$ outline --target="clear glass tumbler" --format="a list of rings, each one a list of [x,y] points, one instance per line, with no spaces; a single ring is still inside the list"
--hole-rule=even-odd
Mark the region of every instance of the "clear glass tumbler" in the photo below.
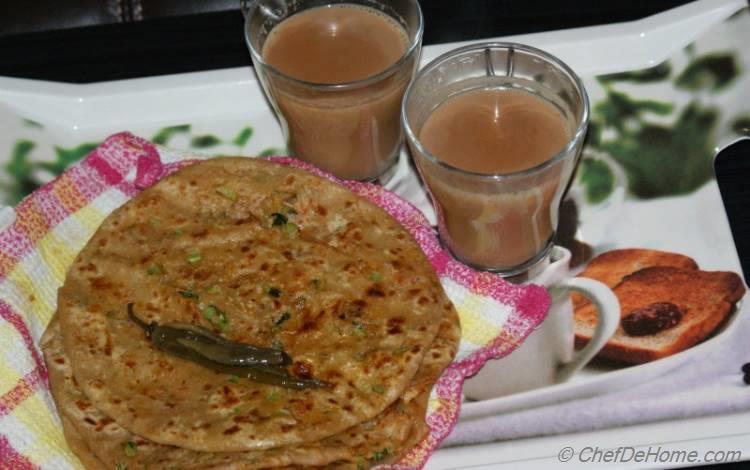
[[[560,203],[573,175],[588,125],[589,104],[586,92],[580,80],[568,66],[554,56],[533,47],[512,43],[493,42],[470,45],[451,51],[435,59],[419,72],[405,94],[402,112],[402,122],[412,156],[429,191],[437,214],[439,234],[442,242],[457,259],[476,268],[496,272],[504,276],[521,276],[546,258],[552,246],[557,228]],[[556,107],[562,115],[571,137],[562,150],[542,163],[522,171],[495,174],[475,173],[452,166],[426,150],[419,137],[423,125],[432,112],[448,98],[471,90],[513,89],[531,93]]]
[[[297,157],[345,179],[383,182],[398,157],[403,138],[400,121],[401,101],[418,63],[423,31],[423,19],[418,0],[255,0],[243,2],[245,17],[245,35],[256,73],[281,125],[290,152]],[[360,80],[333,84],[314,83],[296,79],[285,74],[267,63],[263,56],[263,47],[271,31],[290,16],[315,7],[335,6],[340,4],[370,7],[393,18],[406,32],[408,43],[404,53],[393,65],[374,75]]]

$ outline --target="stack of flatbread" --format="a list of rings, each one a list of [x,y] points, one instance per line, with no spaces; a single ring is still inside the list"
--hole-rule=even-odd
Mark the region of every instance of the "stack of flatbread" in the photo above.
[[[186,167],[146,190],[110,215],[76,258],[58,295],[58,310],[42,340],[53,394],[69,446],[87,468],[126,469],[264,468],[310,466],[363,468],[394,461],[423,439],[429,430],[424,422],[428,393],[457,350],[460,334],[457,315],[424,254],[405,229],[381,209],[336,184],[303,171],[261,160],[241,158],[219,158]],[[285,370],[296,377],[325,381],[329,387],[293,389],[226,374],[158,349],[127,313],[129,303],[145,323],[194,325],[230,341],[284,351],[292,360]]]

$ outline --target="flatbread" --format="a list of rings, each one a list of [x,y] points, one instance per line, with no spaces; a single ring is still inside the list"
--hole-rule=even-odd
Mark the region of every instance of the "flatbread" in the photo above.
[[[59,293],[58,310],[63,341],[79,386],[95,407],[137,435],[159,443],[208,452],[229,452],[262,449],[316,441],[378,416],[404,393],[437,332],[443,304],[449,302],[428,260],[406,230],[381,209],[336,184],[303,171],[257,159],[219,158],[187,167],[146,190],[110,215],[77,257]],[[334,388],[294,391],[243,379],[231,384],[227,376],[157,350],[125,313],[128,301],[147,322],[196,324],[216,330],[231,340],[268,347],[279,341],[300,367],[292,367],[334,384]],[[226,325],[218,325],[201,315],[210,304],[226,312]]]
[[[460,337],[460,328],[456,311],[448,304],[443,307],[446,313],[441,323],[437,337],[428,350],[425,359],[406,394],[410,399],[402,398],[373,420],[356,426],[339,434],[307,446],[232,453],[205,453],[157,444],[134,435],[94,407],[75,382],[69,360],[64,351],[57,318],[53,319],[42,341],[42,348],[48,367],[52,393],[62,418],[66,437],[72,449],[88,469],[113,468],[118,464],[134,467],[196,469],[219,468],[234,468],[239,469],[290,466],[315,466],[334,464],[338,468],[345,468],[351,463],[355,468],[394,459],[420,441],[428,431],[424,419],[428,396],[433,384],[455,355]],[[128,458],[122,445],[127,442],[134,442],[138,448],[136,454]],[[382,456],[385,460],[374,462],[372,456]]]
[[[69,447],[87,470],[107,470],[102,461],[98,459],[84,439],[82,435],[78,431],[77,427],[65,416],[60,417],[64,436]]]

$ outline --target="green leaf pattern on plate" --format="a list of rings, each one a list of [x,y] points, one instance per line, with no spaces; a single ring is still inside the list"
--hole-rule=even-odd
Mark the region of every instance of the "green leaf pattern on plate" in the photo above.
[[[672,62],[666,62],[645,70],[605,75],[596,78],[606,97],[593,105],[586,148],[606,153],[625,171],[628,192],[631,197],[645,199],[686,194],[695,190],[714,177],[712,162],[721,115],[717,106],[713,105],[713,95],[726,91],[741,73],[738,59],[730,52],[712,52],[698,56],[693,47],[682,50],[689,62],[678,71]],[[589,203],[604,202],[614,189],[613,171],[605,171],[606,161],[583,158],[578,170],[577,183],[582,185]],[[653,86],[667,86],[687,97],[686,104],[680,106],[674,101],[635,98],[639,86],[652,87],[645,94],[653,96]],[[738,134],[746,133],[750,127],[750,114],[736,117],[732,122],[731,131]]]
[[[283,155],[287,152],[283,149],[278,147],[268,147],[260,152],[258,155],[260,157],[275,156],[279,155]]]
[[[3,185],[3,189],[6,194],[6,202],[12,204],[16,203],[39,186],[33,179],[33,166],[27,158],[36,145],[32,141],[26,140],[18,140],[15,144],[12,150],[10,159],[6,164],[4,168],[10,178],[10,182]]]
[[[34,128],[43,129],[44,127],[42,124],[34,120],[26,118],[24,118],[23,121],[24,125]]]
[[[177,134],[182,134],[189,133],[191,128],[191,124],[184,124],[178,125],[165,127],[159,130],[151,139],[151,141],[157,144],[163,145],[167,145],[172,137]]]
[[[233,144],[238,147],[244,147],[253,134],[253,127],[247,126],[240,130],[240,131],[237,135],[232,141]]]
[[[190,142],[190,146],[193,148],[204,148],[213,147],[218,145],[222,143],[221,139],[213,135],[207,134],[193,137]]]
[[[56,156],[56,160],[51,162],[39,162],[38,166],[48,171],[55,176],[59,175],[72,164],[81,159],[95,149],[100,144],[97,142],[86,142],[71,148],[55,147]]]
[[[711,108],[705,108],[693,101],[688,107],[683,110],[674,126],[670,127],[640,121],[636,128],[622,133],[617,139],[606,141],[601,144],[601,149],[608,153],[623,166],[628,176],[628,189],[635,196],[641,198],[651,198],[689,193],[713,177],[712,166],[712,145],[714,138],[713,133],[718,117],[718,110]]]
[[[8,204],[16,204],[24,197],[43,184],[42,177],[37,170],[41,170],[52,176],[58,176],[68,167],[88,154],[99,144],[92,142],[86,142],[71,148],[55,147],[56,159],[52,161],[31,161],[30,156],[36,145],[32,140],[20,139],[15,144],[11,152],[11,156],[4,168],[11,180],[1,186],[4,191],[4,202]]]
[[[70,147],[54,146],[55,160],[32,159],[32,152],[38,154],[42,151],[33,139],[19,138],[15,142],[7,162],[2,168],[7,176],[5,182],[0,183],[0,193],[2,193],[3,203],[14,205],[49,179],[59,175],[72,164],[78,161],[93,150],[100,143],[94,142],[86,142]],[[150,137],[152,142],[162,145],[174,145],[173,139],[178,136],[186,136],[189,148],[200,149],[210,149],[223,144],[227,144],[241,149],[247,146],[254,134],[254,128],[249,125],[242,126],[230,140],[224,140],[214,135],[206,133],[193,135],[194,126],[190,124],[180,124],[161,128]],[[259,156],[278,155],[286,153],[282,147],[267,147],[258,154]],[[27,119],[22,119],[23,125],[39,131],[45,129],[41,123]]]
[[[672,70],[672,66],[670,62],[666,61],[656,66],[648,69],[636,71],[631,71],[619,73],[598,76],[597,79],[602,83],[606,83],[618,81],[628,81],[636,83],[646,83],[663,81],[669,78]]]
[[[585,190],[587,201],[593,204],[599,203],[605,200],[614,189],[615,181],[611,168],[604,161],[593,159],[586,158],[582,159],[578,170],[579,174],[579,181]]]
[[[740,116],[735,119],[732,124],[732,128],[734,132],[741,135],[750,136],[750,113],[745,115]]]
[[[717,92],[727,87],[739,74],[739,65],[734,55],[729,53],[724,53],[720,54],[712,54],[700,57],[691,62],[688,66],[677,78],[675,82],[676,87],[692,91],[697,91],[708,90],[712,92]]]

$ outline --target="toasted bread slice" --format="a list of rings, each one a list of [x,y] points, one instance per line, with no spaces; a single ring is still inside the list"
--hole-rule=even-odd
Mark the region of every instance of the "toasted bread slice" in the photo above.
[[[613,289],[627,275],[644,268],[656,266],[667,266],[685,269],[698,269],[696,262],[690,257],[676,253],[654,250],[633,248],[635,249],[618,249],[609,251],[596,256],[579,276],[595,279]],[[573,294],[571,298],[575,309],[587,304],[589,300],[578,294]]]
[[[734,304],[744,295],[745,289],[741,279],[737,274],[729,272],[709,272],[691,269],[657,266],[639,270],[627,276],[613,289],[621,305],[621,317],[625,317],[637,310],[657,304],[671,303],[679,310],[681,317],[677,324],[653,334],[634,336],[627,334],[621,323],[613,337],[599,353],[601,357],[633,363],[642,363],[668,356],[686,349],[703,340],[719,326],[731,312]],[[575,310],[576,345],[581,346],[592,337],[597,319],[596,311],[593,305],[584,305]]]

